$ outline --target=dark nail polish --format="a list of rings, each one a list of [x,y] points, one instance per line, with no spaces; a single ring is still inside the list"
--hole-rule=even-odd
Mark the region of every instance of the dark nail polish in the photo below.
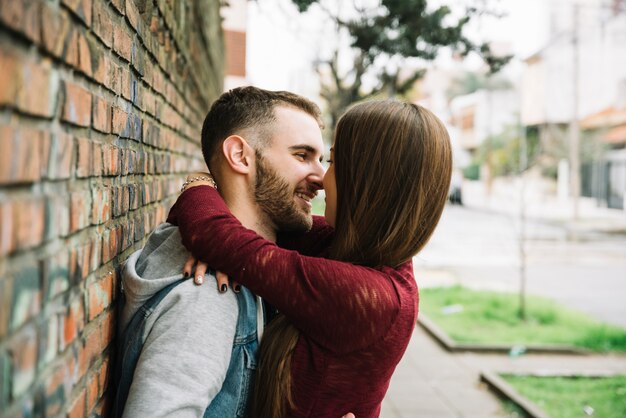
[[[183,274],[185,278],[189,277],[189,273],[188,272],[184,272],[184,274]]]
[[[239,293],[240,291],[241,286],[239,285],[235,285],[233,290],[235,291],[233,292]]]
[[[227,288],[227,285],[226,284],[222,284],[220,290],[221,294],[222,293],[226,292]]]

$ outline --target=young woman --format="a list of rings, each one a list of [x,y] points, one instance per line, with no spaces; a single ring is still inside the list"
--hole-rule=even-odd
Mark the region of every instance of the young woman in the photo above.
[[[426,244],[438,223],[447,198],[451,175],[452,159],[448,134],[440,121],[429,111],[417,105],[388,100],[364,102],[353,106],[338,122],[329,168],[324,178],[326,197],[326,222],[316,217],[312,230],[300,236],[284,236],[282,244],[299,251],[284,249],[245,228],[232,216],[216,191],[209,186],[192,188],[182,193],[169,218],[179,225],[184,244],[196,257],[252,290],[278,309],[281,314],[266,329],[259,356],[259,366],[251,415],[257,417],[338,417],[351,410],[358,418],[377,417],[392,374],[408,344],[417,318],[418,296],[411,260]]]

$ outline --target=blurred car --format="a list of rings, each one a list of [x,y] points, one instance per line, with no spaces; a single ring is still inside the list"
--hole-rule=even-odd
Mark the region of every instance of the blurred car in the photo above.
[[[462,193],[463,173],[458,169],[454,169],[451,178],[450,191],[449,189],[448,199],[451,204],[463,205]]]

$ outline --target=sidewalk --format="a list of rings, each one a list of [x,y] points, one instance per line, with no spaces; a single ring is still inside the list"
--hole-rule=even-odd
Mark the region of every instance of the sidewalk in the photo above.
[[[527,219],[564,227],[570,234],[575,236],[598,233],[609,234],[626,234],[626,211],[622,210],[599,207],[594,199],[581,197],[579,201],[579,215],[577,220],[573,220],[573,203],[568,199],[559,199],[551,188],[550,184],[538,179],[528,178],[524,186],[525,215]],[[504,179],[498,178],[493,180],[492,191],[488,196],[484,183],[477,181],[471,181],[465,180],[463,184],[463,203],[467,208],[506,214],[519,219],[521,210],[521,184],[519,179]]]
[[[383,403],[381,418],[404,418],[415,417],[438,418],[491,418],[507,416],[498,399],[479,379],[480,371],[528,373],[586,373],[590,374],[617,373],[626,374],[626,356],[614,355],[565,356],[561,355],[524,355],[513,359],[505,355],[466,353],[451,354],[439,346],[421,327],[417,326],[406,353],[393,376],[389,390]]]

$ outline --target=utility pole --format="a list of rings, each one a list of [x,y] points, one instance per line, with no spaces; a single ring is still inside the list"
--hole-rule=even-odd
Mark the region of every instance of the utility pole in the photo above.
[[[492,128],[493,122],[493,105],[491,75],[488,73],[486,80],[487,104],[488,113],[487,120],[487,134],[485,150],[485,189],[487,197],[490,198],[492,193],[493,179],[493,165],[492,161],[493,145],[493,132]]]
[[[573,94],[572,117],[569,126],[569,137],[570,181],[571,195],[573,207],[573,217],[576,221],[579,216],[580,178],[580,133],[578,121],[579,93],[579,25],[580,5],[577,3],[573,3],[573,20],[572,49],[573,63],[572,61]]]
[[[520,117],[519,124],[520,145],[519,166],[520,194],[520,209],[519,213],[520,217],[519,252],[519,267],[520,283],[519,304],[520,302],[519,316],[522,321],[527,321],[526,293],[527,271],[526,267],[527,263],[526,250],[526,212],[525,189],[525,176],[528,165],[528,153],[526,127],[522,125]]]

